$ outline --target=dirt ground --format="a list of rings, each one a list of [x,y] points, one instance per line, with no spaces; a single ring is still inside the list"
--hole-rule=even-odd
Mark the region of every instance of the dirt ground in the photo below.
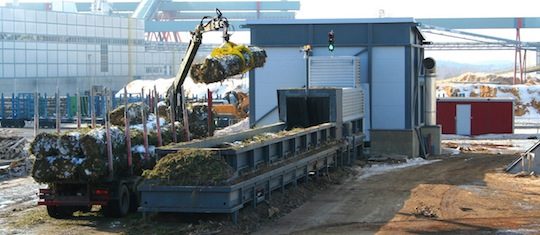
[[[502,173],[502,168],[516,157],[511,155],[460,154],[418,167],[410,167],[366,178],[356,177],[341,185],[334,186],[277,221],[262,228],[256,234],[394,234],[442,234],[497,233],[518,234],[529,233],[536,234],[540,232],[540,179],[527,177],[520,178]]]
[[[145,222],[138,213],[122,219],[111,219],[103,217],[97,212],[81,213],[69,220],[58,220],[47,217],[45,208],[25,206],[18,208],[11,205],[0,213],[0,234],[240,234],[255,231],[255,234],[392,234],[400,233],[420,234],[466,234],[470,233],[531,234],[540,234],[540,180],[534,177],[517,177],[502,173],[502,168],[514,159],[516,155],[486,154],[460,154],[440,158],[388,171],[373,172],[368,168],[355,167],[356,173],[346,172],[322,177],[299,188],[291,188],[284,193],[274,193],[271,201],[260,206],[255,210],[248,207],[241,212],[239,225],[232,225],[226,216],[160,214]],[[21,178],[19,183],[24,185],[26,178]],[[21,190],[32,191],[24,186]],[[3,193],[7,188],[0,188]]]

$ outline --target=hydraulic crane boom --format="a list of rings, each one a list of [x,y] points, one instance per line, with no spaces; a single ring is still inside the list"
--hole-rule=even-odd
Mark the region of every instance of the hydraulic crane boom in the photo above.
[[[211,17],[206,16],[202,18],[200,23],[191,34],[192,37],[190,41],[185,55],[180,65],[180,68],[176,76],[173,84],[173,88],[175,93],[179,93],[180,89],[183,84],[197,52],[202,42],[202,35],[207,32],[214,31],[218,31],[223,28],[223,37],[226,42],[230,41],[229,40],[230,34],[228,34],[228,28],[229,24],[227,18],[223,17],[221,12],[217,8],[216,10],[217,16],[212,18],[206,22],[203,22]]]
[[[206,16],[202,18],[199,24],[191,34],[191,39],[182,62],[171,87],[171,91],[173,96],[171,107],[174,115],[173,119],[175,120],[182,114],[186,131],[186,140],[189,140],[189,124],[187,118],[187,113],[185,107],[185,102],[182,96],[183,95],[182,86],[186,78],[198,50],[202,42],[203,33],[215,31],[223,30],[223,38],[228,43],[230,35],[228,31],[229,24],[227,18],[223,17],[219,9],[216,9],[217,17],[212,17]],[[181,103],[181,107],[179,107]]]

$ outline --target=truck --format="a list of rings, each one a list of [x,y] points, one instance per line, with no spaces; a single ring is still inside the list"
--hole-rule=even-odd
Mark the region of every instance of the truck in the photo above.
[[[138,187],[142,180],[140,175],[135,174],[132,172],[121,172],[121,174],[116,174],[112,171],[112,167],[108,167],[111,169],[108,177],[96,182],[84,181],[74,181],[60,180],[53,182],[49,182],[47,188],[39,189],[39,198],[38,205],[43,205],[47,207],[47,211],[50,217],[57,218],[65,218],[70,216],[76,211],[89,211],[93,205],[101,205],[106,216],[115,217],[121,217],[126,215],[131,211],[136,211],[139,205],[139,196]],[[185,56],[181,63],[180,68],[171,90],[180,92],[183,83],[199,47],[202,42],[202,37],[203,33],[224,29],[223,35],[224,39],[228,42],[229,36],[227,29],[229,24],[226,18],[222,16],[220,11],[216,8],[217,16],[212,18],[208,17],[204,17],[194,31]],[[174,108],[178,105],[177,100],[185,101],[181,97],[177,97],[172,101]],[[109,158],[109,163],[112,163],[112,156],[104,156],[104,158]],[[128,160],[128,166],[131,167],[130,160]],[[107,106],[110,106],[110,98]]]

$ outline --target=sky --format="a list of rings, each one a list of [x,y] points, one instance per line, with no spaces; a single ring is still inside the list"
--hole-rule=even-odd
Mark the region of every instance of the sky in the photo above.
[[[395,0],[372,0],[368,1],[362,0],[300,0],[300,9],[295,16],[300,19],[313,18],[361,18],[394,17],[433,18],[483,17],[540,17],[539,4],[538,0],[508,0],[504,1],[498,0],[419,0],[415,1]],[[514,51],[475,51],[473,52],[430,52],[429,55],[457,62],[474,63],[482,63],[490,61],[507,61],[513,63]],[[515,39],[515,30],[476,30],[472,32],[511,39]],[[523,29],[521,35],[522,41],[540,41],[540,29]],[[231,39],[245,42],[250,37],[245,34],[237,33]],[[427,39],[433,41],[451,41],[454,40],[427,34]],[[205,38],[205,42],[214,42],[219,39],[219,33]],[[528,52],[528,63],[534,63],[535,56],[533,52]],[[19,0],[19,2],[43,1],[41,0]],[[0,6],[5,3],[13,0],[0,0]],[[119,1],[133,1],[131,0],[115,0]]]

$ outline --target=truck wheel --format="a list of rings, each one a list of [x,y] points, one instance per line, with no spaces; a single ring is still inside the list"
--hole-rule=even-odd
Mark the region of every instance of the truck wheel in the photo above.
[[[68,218],[72,216],[74,211],[73,208],[69,207],[51,206],[47,206],[47,212],[50,217],[57,219],[63,219]]]
[[[125,185],[121,185],[123,186],[120,186],[119,194],[119,198],[117,200],[113,200],[109,201],[109,205],[108,205],[103,209],[105,209],[105,213],[107,217],[112,217],[119,218],[124,216],[128,214],[129,213],[130,205],[130,194],[128,189]]]

